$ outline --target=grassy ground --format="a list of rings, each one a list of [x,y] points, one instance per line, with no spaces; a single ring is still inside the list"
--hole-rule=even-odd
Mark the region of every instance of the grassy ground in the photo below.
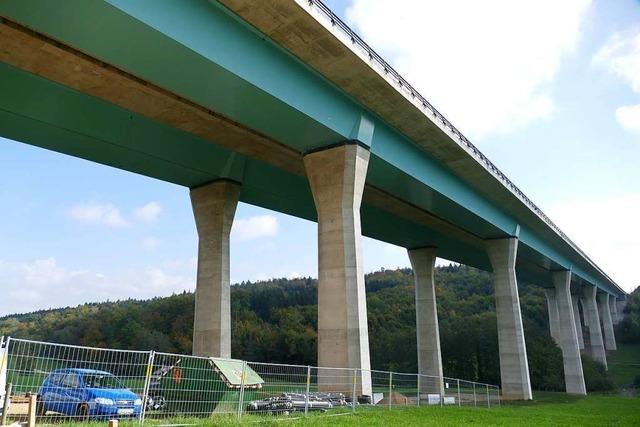
[[[609,374],[611,378],[618,387],[625,387],[632,383],[634,379],[640,375],[640,345],[620,345],[617,351],[607,353],[609,370]]]
[[[166,425],[171,424],[211,426],[228,426],[249,425],[272,426],[310,426],[314,427],[329,426],[377,426],[386,427],[399,425],[406,426],[416,426],[434,424],[445,426],[475,425],[492,426],[640,426],[640,398],[633,398],[610,395],[593,395],[583,398],[569,397],[562,393],[536,394],[534,402],[504,404],[499,408],[490,408],[426,407],[397,409],[390,411],[383,409],[359,411],[355,415],[329,416],[313,415],[306,419],[301,419],[294,416],[287,418],[244,416],[240,424],[234,416],[205,419],[179,419],[165,420],[161,422],[148,420],[147,425]],[[97,426],[101,424],[93,423],[85,425]],[[80,423],[73,426],[80,427]]]

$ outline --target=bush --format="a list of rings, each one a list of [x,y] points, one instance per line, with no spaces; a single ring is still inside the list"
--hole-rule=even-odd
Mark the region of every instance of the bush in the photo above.
[[[552,338],[546,335],[534,335],[527,338],[527,349],[531,383],[533,389],[545,391],[565,391],[562,353],[560,349],[552,339]]]
[[[606,391],[613,390],[615,386],[612,381],[608,378],[605,366],[600,362],[593,360],[590,355],[582,353],[582,364],[586,388],[588,392],[597,391]]]
[[[620,343],[631,344],[640,344],[640,287],[637,287],[631,294],[627,296],[627,304],[624,310],[624,318],[615,328],[615,333]]]

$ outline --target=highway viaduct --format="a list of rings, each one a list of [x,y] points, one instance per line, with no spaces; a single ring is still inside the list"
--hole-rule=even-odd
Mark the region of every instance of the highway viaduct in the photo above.
[[[318,222],[318,366],[362,368],[358,388],[363,395],[371,392],[369,341],[360,243],[361,234],[407,248],[415,276],[419,372],[443,377],[433,276],[435,256],[494,272],[502,390],[505,398],[532,399],[517,279],[546,288],[552,335],[562,349],[567,393],[586,394],[579,350],[584,345],[582,319],[589,325],[589,350],[595,359],[606,363],[606,350],[616,349],[612,325],[627,294],[597,266],[433,106],[321,3],[314,0],[139,0],[69,0],[62,2],[30,0],[1,0],[0,11],[0,136],[189,187],[199,240],[193,353],[210,356],[230,356],[229,234],[238,200]],[[442,391],[442,381],[430,387]]]

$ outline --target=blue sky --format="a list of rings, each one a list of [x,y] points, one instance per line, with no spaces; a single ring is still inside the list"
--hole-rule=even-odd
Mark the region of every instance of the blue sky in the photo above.
[[[463,1],[354,0],[326,2],[379,51],[504,171],[627,291],[640,284],[634,271],[640,249],[640,10],[638,1]],[[127,297],[143,298],[195,288],[196,235],[187,189],[0,138],[0,241],[0,284],[7,294],[0,302],[0,314]],[[239,205],[232,237],[232,281],[257,280],[273,277],[316,276],[316,224],[243,204]],[[365,239],[364,253],[365,271],[409,265],[403,249]]]

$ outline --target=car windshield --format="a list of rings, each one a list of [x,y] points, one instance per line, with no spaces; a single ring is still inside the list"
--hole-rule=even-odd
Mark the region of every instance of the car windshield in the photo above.
[[[112,389],[120,389],[124,387],[120,380],[114,376],[109,374],[84,374],[83,377],[85,385],[89,388]]]

